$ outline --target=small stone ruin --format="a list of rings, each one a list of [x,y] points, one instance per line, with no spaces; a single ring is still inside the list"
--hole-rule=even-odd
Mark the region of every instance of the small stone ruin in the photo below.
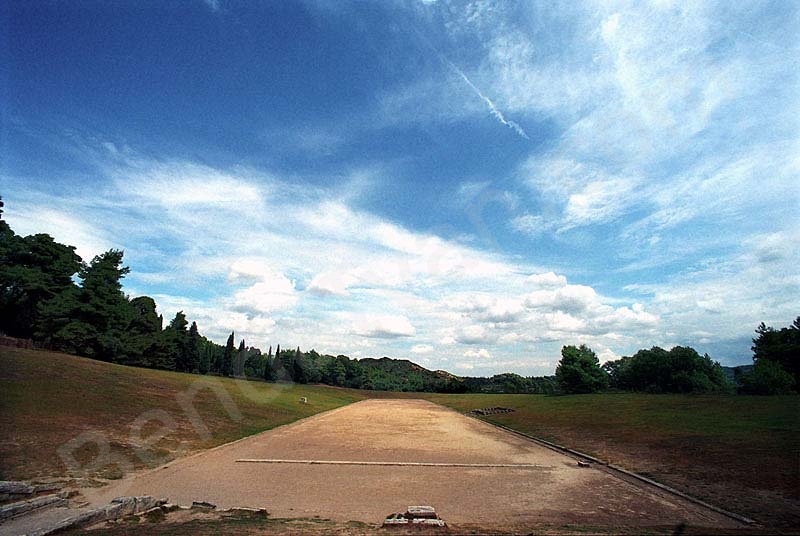
[[[473,415],[484,416],[490,415],[508,413],[516,411],[512,408],[498,407],[488,407],[490,408],[474,409],[468,412]]]
[[[402,526],[407,526],[446,527],[445,523],[438,515],[432,506],[409,506],[405,512],[401,513],[390,514],[383,522],[383,527]]]

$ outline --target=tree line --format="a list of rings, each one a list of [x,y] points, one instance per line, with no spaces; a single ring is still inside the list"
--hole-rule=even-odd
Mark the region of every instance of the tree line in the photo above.
[[[656,393],[733,393],[767,395],[794,393],[800,389],[800,316],[790,326],[777,330],[762,323],[758,326],[752,348],[754,365],[747,370],[743,367],[737,367],[732,381],[727,377],[719,363],[689,347],[677,346],[669,350],[658,347],[639,350],[635,354],[607,362],[601,366],[595,353],[587,346],[564,346],[555,377],[560,391],[566,393],[587,393],[610,390]]]

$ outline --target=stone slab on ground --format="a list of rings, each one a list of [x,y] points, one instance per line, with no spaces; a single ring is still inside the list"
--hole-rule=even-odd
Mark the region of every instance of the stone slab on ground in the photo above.
[[[36,534],[43,530],[56,525],[73,516],[80,514],[89,510],[89,507],[79,508],[67,508],[61,507],[34,512],[24,516],[7,520],[0,524],[0,536],[15,536],[31,534]]]

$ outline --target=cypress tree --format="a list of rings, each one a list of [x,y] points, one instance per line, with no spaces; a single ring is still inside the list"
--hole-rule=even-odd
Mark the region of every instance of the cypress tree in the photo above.
[[[189,354],[188,341],[187,321],[183,311],[179,311],[166,329],[163,334],[165,342],[167,346],[167,351],[170,355],[170,361],[174,363],[174,369],[183,372],[191,372],[193,365]]]
[[[270,344],[269,349],[264,361],[264,369],[263,376],[264,380],[269,381],[274,381],[275,377],[273,366],[272,351],[272,347]]]
[[[246,359],[246,346],[245,341],[246,340],[242,339],[235,355],[234,376],[242,376]]]
[[[278,343],[276,350],[275,356],[273,362],[273,368],[275,375],[275,379],[284,381],[291,380],[290,373],[290,369],[288,369],[285,362],[286,356],[286,351],[282,357],[281,352],[280,346]]]
[[[187,357],[188,371],[193,372],[200,372],[200,352],[199,343],[200,337],[198,328],[196,322],[193,321],[190,327],[188,334]]]
[[[233,361],[235,349],[234,338],[234,332],[232,332],[228,339],[223,355],[222,364],[222,371],[221,371],[224,376],[231,376],[233,372]]]
[[[294,354],[294,358],[292,364],[292,378],[294,382],[301,383],[307,383],[308,381],[307,375],[302,362],[302,354],[298,345]]]

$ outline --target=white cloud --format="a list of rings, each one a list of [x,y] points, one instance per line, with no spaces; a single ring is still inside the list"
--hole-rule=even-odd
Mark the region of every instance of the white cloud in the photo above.
[[[483,348],[478,350],[470,349],[464,352],[463,356],[470,358],[489,359],[492,357],[490,352]]]
[[[546,221],[544,217],[540,215],[524,214],[512,218],[509,223],[510,227],[515,230],[531,237],[536,237],[540,236],[552,228],[552,224]]]
[[[267,259],[259,260],[250,258],[248,259],[238,259],[232,263],[228,276],[228,281],[232,283],[262,281],[276,279],[276,274],[269,268]]]
[[[412,346],[410,352],[416,354],[423,355],[432,353],[434,351],[434,347],[428,344],[420,344]]]
[[[247,288],[238,291],[233,295],[231,310],[243,312],[254,315],[289,309],[296,303],[298,298],[291,281],[282,276],[278,278],[257,283]]]
[[[522,301],[516,298],[504,297],[493,294],[477,292],[468,292],[450,296],[447,301],[447,305],[450,309],[463,313],[471,319],[484,322],[501,323],[518,321],[523,311]]]
[[[635,185],[633,181],[617,178],[605,180],[590,182],[582,190],[570,194],[564,212],[567,225],[584,225],[590,223],[600,223],[614,219],[622,215],[626,206],[632,202],[625,197],[633,191]]]
[[[256,209],[263,206],[264,198],[262,187],[241,177],[225,173],[210,167],[189,162],[176,162],[157,163],[131,159],[128,166],[111,170],[117,177],[117,188],[119,192],[144,203],[156,204],[170,210],[177,208],[186,208],[196,210],[233,210],[240,211]],[[194,217],[212,220],[217,216],[212,212],[206,213],[194,213]]]
[[[580,312],[599,302],[597,294],[592,287],[581,285],[566,285],[555,290],[540,290],[529,293],[525,297],[525,306],[533,308],[540,308],[544,307],[567,312]]]
[[[401,337],[410,337],[416,335],[416,330],[409,320],[409,319],[401,315],[380,315],[376,316],[368,315],[359,315],[353,318],[352,331],[358,335],[370,338],[376,338],[389,339]]]
[[[306,289],[309,292],[323,296],[327,295],[336,296],[349,296],[348,288],[359,280],[347,272],[344,273],[330,272],[331,271],[318,274],[312,279]]]
[[[290,308],[297,303],[298,297],[295,287],[295,282],[289,279],[283,274],[272,270],[265,261],[259,261],[252,259],[238,259],[231,264],[228,276],[228,281],[233,284],[242,283],[253,283],[246,288],[236,291],[232,297],[231,310],[241,312],[251,315],[261,315]]]
[[[532,274],[526,278],[526,282],[530,283],[543,288],[551,288],[562,287],[566,285],[567,281],[566,277],[562,275],[557,275],[553,271],[539,274]]]
[[[495,336],[485,327],[481,325],[468,325],[458,330],[455,340],[461,344],[474,345],[485,344],[494,342]]]
[[[84,261],[89,262],[93,257],[113,248],[121,248],[122,242],[110,236],[100,227],[65,210],[60,210],[55,208],[38,206],[24,202],[11,204],[6,210],[6,219],[13,222],[13,228],[17,234],[25,235],[46,232],[55,238],[58,242],[75,246],[76,252]]]

